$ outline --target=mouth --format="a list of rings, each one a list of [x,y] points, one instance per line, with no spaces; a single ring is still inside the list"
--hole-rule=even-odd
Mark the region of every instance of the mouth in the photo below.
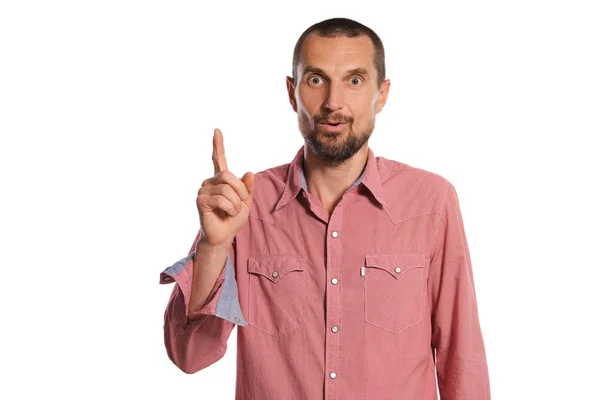
[[[347,124],[346,123],[336,122],[323,122],[318,124],[320,127],[327,131],[331,131],[333,132],[342,130]]]

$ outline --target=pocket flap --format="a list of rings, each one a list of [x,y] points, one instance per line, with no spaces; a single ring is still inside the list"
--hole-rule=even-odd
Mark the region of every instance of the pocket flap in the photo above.
[[[399,278],[409,271],[415,268],[423,268],[426,264],[426,258],[424,254],[418,253],[371,253],[365,255],[365,266],[368,268],[377,268],[387,271],[392,276],[397,279]]]
[[[271,257],[250,257],[248,260],[247,272],[250,273],[262,275],[274,283],[276,283],[287,274],[292,271],[304,271],[304,267],[307,262],[307,258],[305,258],[294,256],[275,256]]]

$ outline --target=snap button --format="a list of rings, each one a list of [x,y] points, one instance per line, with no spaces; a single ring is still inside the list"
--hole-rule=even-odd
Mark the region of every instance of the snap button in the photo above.
[[[396,267],[395,270],[396,273],[400,273],[401,272],[401,268],[400,267]]]
[[[339,235],[337,231],[333,231],[331,234],[333,238],[337,238],[338,236]]]
[[[272,277],[277,278],[279,275],[278,271],[274,271],[272,274]]]
[[[336,278],[332,278],[331,283],[332,281],[332,284],[336,285],[338,283],[338,279]]]

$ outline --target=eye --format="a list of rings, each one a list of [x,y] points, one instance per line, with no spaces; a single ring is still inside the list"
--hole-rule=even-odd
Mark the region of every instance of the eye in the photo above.
[[[322,78],[316,75],[312,75],[314,76],[309,77],[308,81],[310,84],[317,85],[323,82]]]
[[[362,83],[362,79],[359,77],[351,77],[349,81],[351,85],[356,86],[360,85]]]

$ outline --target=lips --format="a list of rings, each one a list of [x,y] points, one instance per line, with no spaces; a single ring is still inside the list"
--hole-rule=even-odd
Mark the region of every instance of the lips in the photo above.
[[[329,122],[323,122],[318,124],[324,129],[324,130],[332,132],[333,131],[338,131],[344,128],[346,124],[347,123],[337,122],[331,122],[327,121]]]
[[[325,125],[336,126],[345,124],[344,122],[338,121],[323,121],[325,122],[320,122],[321,125]]]

